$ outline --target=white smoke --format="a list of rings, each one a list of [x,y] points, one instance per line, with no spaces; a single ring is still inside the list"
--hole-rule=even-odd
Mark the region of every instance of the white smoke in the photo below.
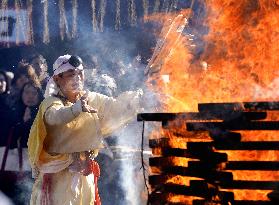
[[[125,198],[123,204],[136,205],[146,204],[147,194],[144,182],[141,157],[141,143],[142,127],[142,123],[135,121],[116,133],[118,141],[116,143],[123,147],[119,154],[122,159],[120,160],[121,166],[121,186],[125,194],[124,196]],[[144,156],[144,160],[147,167],[148,165],[148,155],[146,151],[148,151],[148,144],[146,136],[144,142],[144,150],[145,148]]]
[[[13,205],[12,201],[0,191],[0,204],[3,205]]]

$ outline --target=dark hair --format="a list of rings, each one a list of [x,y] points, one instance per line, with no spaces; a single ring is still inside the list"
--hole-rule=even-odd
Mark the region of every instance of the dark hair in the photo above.
[[[20,103],[24,104],[22,100],[22,96],[25,88],[26,87],[29,85],[35,88],[38,93],[38,97],[39,101],[38,104],[40,104],[40,102],[44,99],[43,94],[43,92],[41,88],[40,84],[36,84],[35,82],[30,81],[26,83],[25,83],[20,91],[20,97],[19,99]]]
[[[15,71],[14,74],[15,74],[14,78],[12,82],[12,84],[15,84],[18,79],[19,79],[21,75],[25,75],[30,81],[34,82],[34,83],[39,85],[40,84],[38,76],[35,71],[35,70],[31,65],[27,63],[22,62],[20,63],[19,63],[18,67]]]
[[[33,60],[38,58],[43,64],[47,64],[46,59],[40,54],[34,54],[36,55],[32,55],[29,59],[30,64]]]
[[[1,93],[3,94],[6,94],[10,92],[11,79],[10,79],[5,71],[1,70],[0,71],[0,75],[1,73],[4,77],[6,82],[6,88],[5,92]]]

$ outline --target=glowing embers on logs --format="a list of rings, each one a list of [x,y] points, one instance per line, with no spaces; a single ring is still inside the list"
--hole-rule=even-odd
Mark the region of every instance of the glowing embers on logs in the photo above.
[[[152,150],[153,156],[149,161],[150,168],[152,175],[149,176],[149,184],[152,190],[149,197],[149,204],[191,204],[195,205],[206,204],[229,204],[244,205],[279,204],[279,102],[246,102],[244,103],[221,103],[199,104],[199,112],[179,113],[144,113],[138,114],[138,121],[153,121],[162,122],[162,130],[154,131],[150,138],[149,145]]]

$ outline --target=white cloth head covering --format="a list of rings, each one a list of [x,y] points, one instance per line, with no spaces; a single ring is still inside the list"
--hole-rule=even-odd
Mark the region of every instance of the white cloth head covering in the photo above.
[[[67,71],[73,69],[83,70],[83,65],[81,64],[77,67],[72,66],[69,62],[69,60],[71,57],[71,55],[67,54],[65,55],[57,57],[59,58],[54,62],[53,67],[53,75],[49,80],[47,84],[46,89],[44,95],[45,98],[50,96],[54,94],[54,95],[59,93],[59,89],[57,85],[53,79],[53,76],[55,76],[59,74]]]

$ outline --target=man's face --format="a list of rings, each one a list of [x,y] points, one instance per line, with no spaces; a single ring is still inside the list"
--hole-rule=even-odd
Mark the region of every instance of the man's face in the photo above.
[[[57,84],[60,88],[63,93],[77,93],[83,90],[84,82],[84,75],[82,70],[74,69],[76,70],[72,69],[58,75],[55,79]]]

